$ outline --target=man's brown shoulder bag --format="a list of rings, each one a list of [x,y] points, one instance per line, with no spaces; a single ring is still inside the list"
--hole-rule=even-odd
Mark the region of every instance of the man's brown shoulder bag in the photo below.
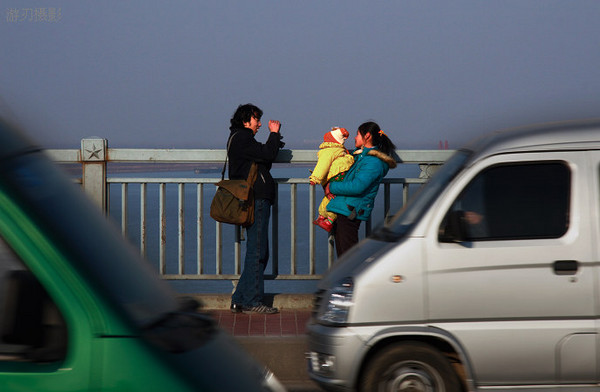
[[[247,227],[254,223],[254,196],[252,188],[256,179],[257,173],[257,164],[253,162],[246,180],[224,180],[225,169],[227,162],[227,157],[222,173],[221,181],[216,184],[217,190],[210,207],[210,216],[215,220],[219,222],[232,224]],[[231,138],[228,145],[227,153],[234,134]]]

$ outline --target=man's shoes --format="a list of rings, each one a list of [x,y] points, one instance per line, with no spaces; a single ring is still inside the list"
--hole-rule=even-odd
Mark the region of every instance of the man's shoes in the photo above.
[[[278,308],[272,307],[262,304],[250,307],[244,307],[243,309],[243,313],[248,314],[254,313],[265,314],[275,314],[279,312]]]
[[[253,313],[266,314],[275,314],[279,312],[278,308],[272,307],[266,306],[268,305],[261,304],[254,306],[245,306],[238,304],[232,303],[230,306],[230,311],[233,313],[240,313],[249,314]]]
[[[332,232],[331,231],[333,227],[333,223],[327,218],[323,216],[320,216],[312,223],[322,228],[328,232]]]

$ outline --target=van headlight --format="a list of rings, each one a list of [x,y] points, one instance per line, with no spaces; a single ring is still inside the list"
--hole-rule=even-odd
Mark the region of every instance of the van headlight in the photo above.
[[[325,323],[340,324],[344,324],[347,322],[350,309],[353,305],[353,292],[354,286],[353,279],[349,277],[345,278],[338,284],[329,290],[328,295],[321,304],[321,308],[319,312],[318,319]]]

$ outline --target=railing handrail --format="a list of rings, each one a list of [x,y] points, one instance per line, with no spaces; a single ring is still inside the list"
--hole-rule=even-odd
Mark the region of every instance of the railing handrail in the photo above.
[[[212,163],[224,163],[226,150],[222,149],[149,149],[135,148],[107,148],[106,161],[115,163],[140,162],[173,163],[191,163],[195,162]],[[396,150],[396,162],[407,164],[443,164],[454,151],[450,150]],[[300,164],[317,163],[317,150],[283,149],[278,153],[275,163],[289,163]],[[83,162],[81,150],[77,149],[47,149],[46,151],[52,159],[58,162],[69,163]]]

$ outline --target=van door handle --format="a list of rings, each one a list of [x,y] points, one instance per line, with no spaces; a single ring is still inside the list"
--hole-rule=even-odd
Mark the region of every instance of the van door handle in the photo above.
[[[579,265],[578,261],[572,260],[556,260],[553,264],[554,273],[558,275],[573,275],[577,273]]]

